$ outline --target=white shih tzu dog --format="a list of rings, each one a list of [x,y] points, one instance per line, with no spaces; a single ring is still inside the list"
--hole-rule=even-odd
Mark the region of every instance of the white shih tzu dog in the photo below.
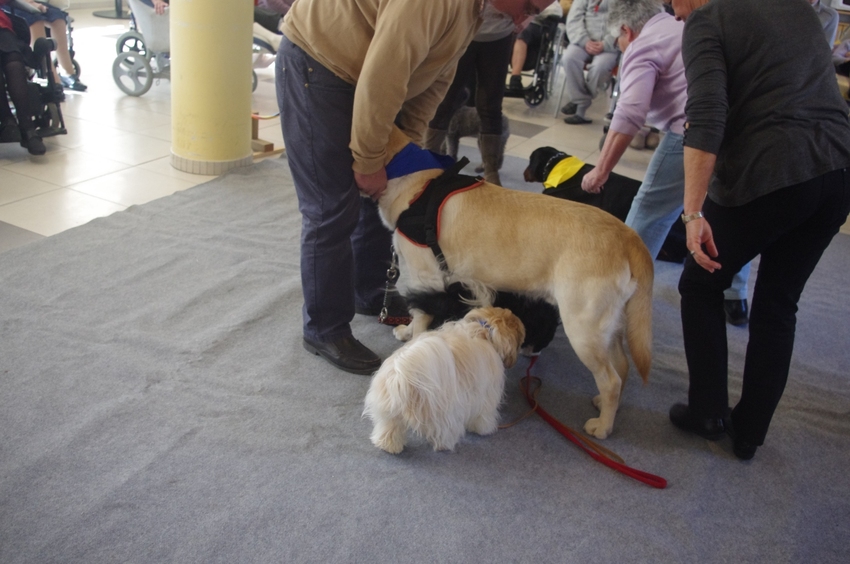
[[[466,430],[482,435],[495,433],[498,423],[498,408],[502,400],[505,382],[505,369],[514,365],[526,334],[522,322],[507,309],[488,307],[473,309],[461,320],[447,323],[436,330],[422,333],[393,353],[382,365],[373,378],[365,400],[364,416],[368,416],[374,424],[371,440],[374,445],[390,453],[400,453],[404,447],[408,428],[423,437],[437,450],[452,450]]]

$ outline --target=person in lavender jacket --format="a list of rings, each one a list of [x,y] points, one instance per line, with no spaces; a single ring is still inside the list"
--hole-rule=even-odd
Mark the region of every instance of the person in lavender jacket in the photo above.
[[[648,248],[652,257],[657,256],[671,227],[682,212],[684,187],[683,140],[687,86],[681,54],[683,24],[664,11],[661,0],[619,0],[613,3],[608,16],[611,34],[617,36],[620,49],[624,52],[620,75],[620,96],[596,167],[583,178],[582,187],[587,192],[597,193],[601,191],[610,174],[637,132],[647,123],[665,133],[650,162],[643,182],[632,204],[625,223],[638,233]],[[734,324],[745,324],[749,263],[735,276],[732,286],[725,292],[727,319]],[[743,308],[743,322],[733,313]]]

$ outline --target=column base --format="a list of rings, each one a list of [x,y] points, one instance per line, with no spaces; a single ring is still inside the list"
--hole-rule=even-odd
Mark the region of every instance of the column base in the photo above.
[[[240,159],[228,161],[202,161],[181,157],[173,153],[171,154],[171,165],[178,170],[189,173],[202,175],[217,176],[222,174],[232,169],[250,165],[253,163],[253,155],[249,155]]]

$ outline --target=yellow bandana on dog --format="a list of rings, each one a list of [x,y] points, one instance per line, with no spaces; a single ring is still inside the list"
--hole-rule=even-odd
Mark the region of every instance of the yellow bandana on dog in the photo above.
[[[575,156],[571,156],[562,160],[556,164],[544,182],[544,188],[553,188],[558,186],[575,175],[585,164]]]

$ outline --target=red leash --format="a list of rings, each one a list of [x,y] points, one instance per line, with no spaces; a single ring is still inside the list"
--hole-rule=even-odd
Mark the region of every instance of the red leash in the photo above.
[[[540,380],[531,376],[531,370],[538,357],[532,357],[525,376],[520,382],[520,388],[529,403],[542,419],[548,423],[570,441],[578,446],[597,461],[634,479],[656,488],[663,489],[668,485],[666,479],[628,466],[622,462],[618,462],[594,449],[602,447],[594,444],[594,448],[588,448],[585,444],[589,440],[577,435],[569,428],[561,423],[542,408],[529,390],[529,384],[534,380]]]

